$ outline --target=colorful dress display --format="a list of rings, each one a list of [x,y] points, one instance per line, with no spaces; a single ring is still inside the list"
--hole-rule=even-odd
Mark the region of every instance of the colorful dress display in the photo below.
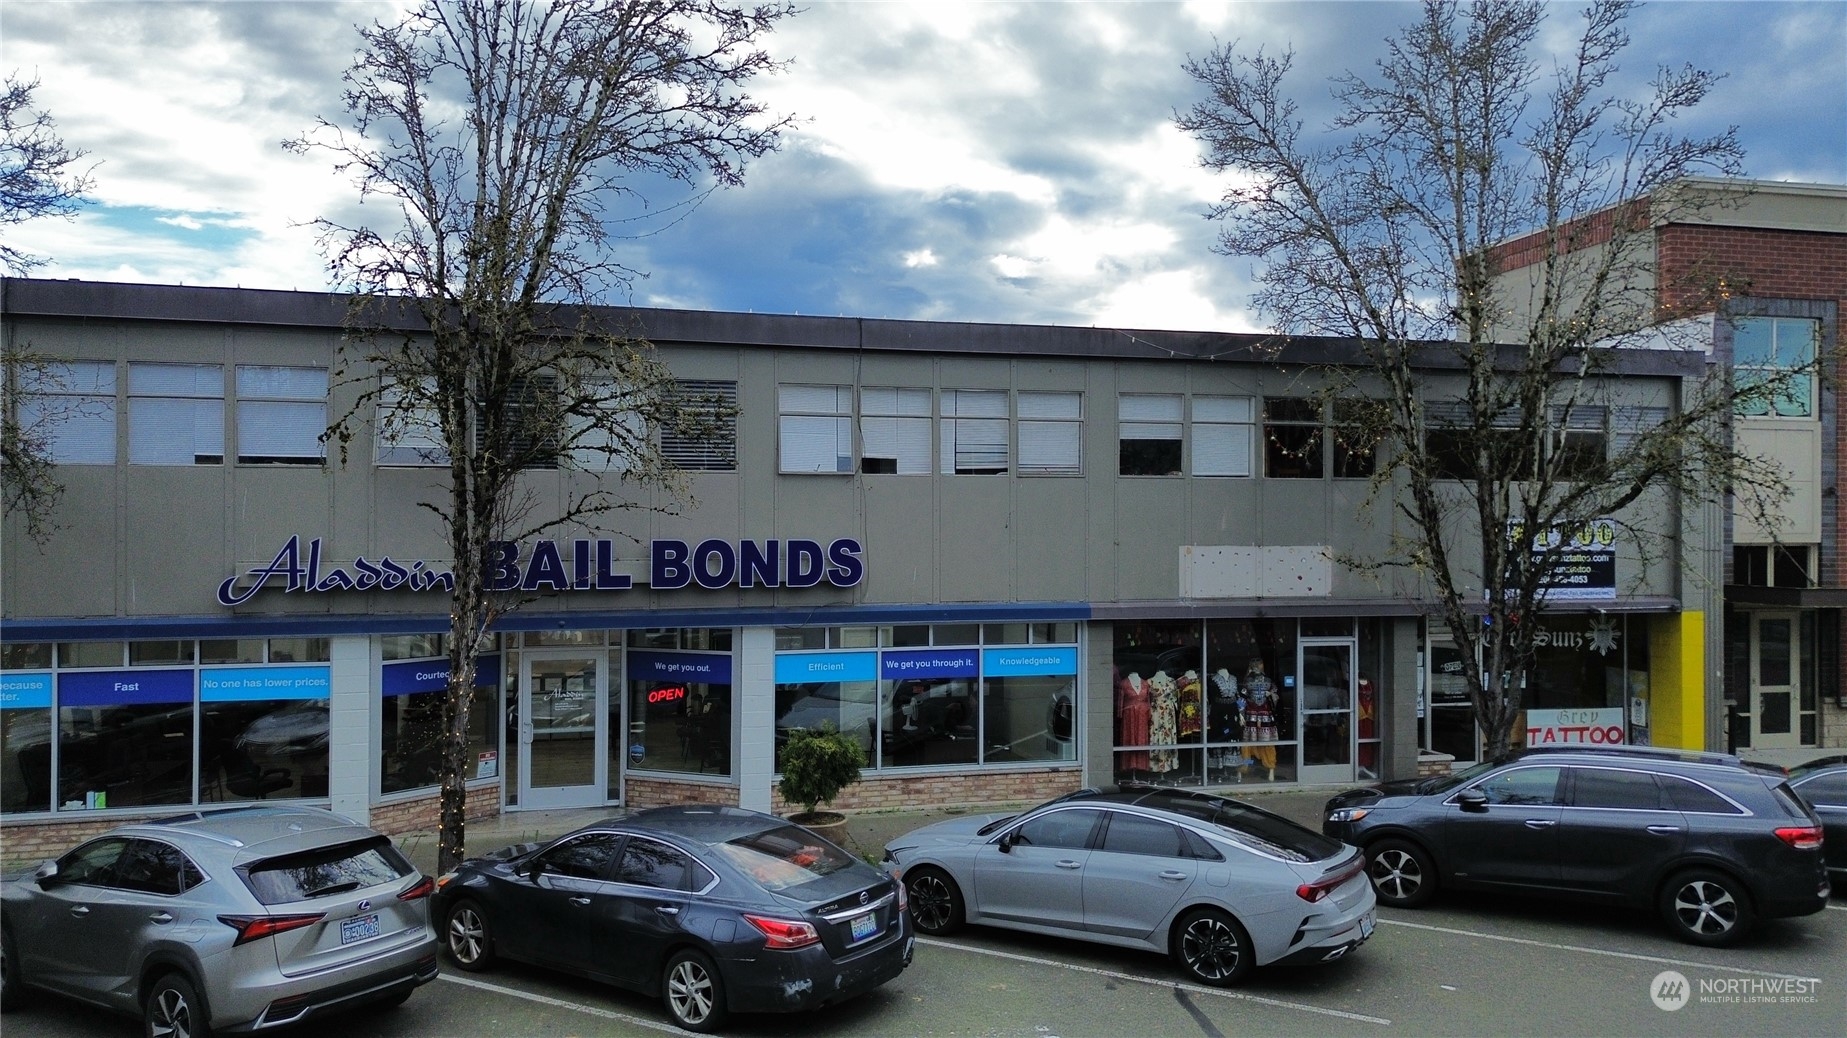
[[[1117,683],[1116,698],[1117,746],[1145,746],[1150,740],[1150,693],[1146,683],[1138,673],[1131,673]],[[1121,751],[1117,756],[1118,770],[1148,770],[1149,758],[1146,749]]]
[[[1178,751],[1171,746],[1177,739],[1178,698],[1176,680],[1160,670],[1149,680],[1150,700],[1150,727],[1149,742],[1161,748],[1151,750],[1149,756],[1149,769],[1158,774],[1164,774],[1178,767]]]
[[[1271,743],[1279,738],[1274,711],[1276,696],[1272,682],[1264,672],[1261,661],[1253,660],[1244,682],[1244,690],[1246,698],[1244,736],[1247,743]],[[1253,761],[1266,768],[1274,770],[1276,758],[1275,746],[1269,745],[1253,745],[1247,748]]]
[[[1177,725],[1179,740],[1183,742],[1197,742],[1204,729],[1204,718],[1201,682],[1196,671],[1188,670],[1179,679],[1176,690],[1178,705]]]

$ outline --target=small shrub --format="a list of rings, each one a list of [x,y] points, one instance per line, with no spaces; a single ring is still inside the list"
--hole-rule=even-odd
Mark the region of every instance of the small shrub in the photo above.
[[[867,764],[864,752],[856,741],[842,734],[830,723],[824,722],[817,728],[792,730],[782,752],[782,779],[778,788],[786,802],[803,805],[807,814],[814,814],[819,806],[830,803],[842,790],[861,779],[860,769]]]

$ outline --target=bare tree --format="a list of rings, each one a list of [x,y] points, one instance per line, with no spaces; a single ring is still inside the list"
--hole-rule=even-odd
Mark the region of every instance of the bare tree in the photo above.
[[[1680,398],[1659,409],[1624,408],[1611,367],[1678,328],[1652,295],[1652,221],[1687,217],[1712,197],[1675,188],[1693,174],[1736,175],[1742,158],[1734,130],[1695,140],[1675,133],[1674,121],[1705,98],[1716,77],[1694,68],[1661,69],[1644,97],[1624,95],[1613,85],[1631,6],[1622,0],[1592,0],[1572,54],[1547,70],[1538,48],[1547,7],[1535,2],[1425,0],[1420,18],[1394,36],[1371,78],[1348,73],[1331,80],[1338,113],[1319,142],[1309,142],[1284,83],[1292,59],[1224,44],[1185,66],[1208,94],[1176,120],[1205,144],[1204,164],[1231,182],[1211,217],[1224,221],[1217,251],[1264,260],[1256,302],[1282,332],[1352,337],[1366,355],[1363,370],[1321,371],[1329,403],[1380,452],[1370,500],[1395,515],[1393,547],[1382,557],[1342,561],[1414,574],[1466,660],[1469,694],[1492,754],[1508,748],[1534,652],[1535,627],[1575,535],[1609,519],[1641,553],[1654,550],[1646,516],[1659,501],[1717,501],[1730,492],[1761,515],[1784,491],[1776,468],[1736,454],[1727,429],[1742,395],[1762,399],[1783,385],[1734,385],[1724,370],[1692,375]],[[1539,252],[1530,284],[1503,278],[1512,239]],[[1572,450],[1569,433],[1590,426],[1608,436],[1602,450]]]
[[[718,407],[679,395],[648,343],[600,320],[589,306],[636,275],[609,257],[612,227],[647,205],[646,185],[678,184],[688,191],[741,184],[745,163],[774,149],[789,120],[771,116],[741,88],[754,77],[779,69],[761,43],[792,7],[775,5],[746,8],[701,0],[430,0],[398,23],[361,29],[362,49],[345,78],[346,129],[325,120],[288,147],[331,151],[367,200],[383,196],[394,205],[389,228],[319,222],[333,275],[358,293],[351,321],[350,377],[372,379],[328,432],[343,445],[375,419],[385,441],[427,431],[431,459],[447,462],[447,495],[425,504],[444,525],[453,557],[449,674],[442,724],[439,866],[445,870],[464,857],[464,782],[470,776],[467,735],[477,658],[492,622],[519,603],[518,592],[486,589],[487,557],[496,542],[517,542],[552,528],[587,525],[638,500],[618,494],[623,483],[682,489],[649,437],[663,423],[696,436]],[[530,479],[533,470],[585,467],[569,475],[541,506]],[[382,330],[406,312],[427,331],[395,335]]]
[[[60,137],[50,114],[33,106],[33,94],[40,82],[11,75],[0,86],[0,226],[11,227],[39,217],[73,217],[93,182],[89,172],[73,169],[87,153],[69,148]],[[52,516],[64,490],[50,453],[50,437],[60,417],[55,408],[37,407],[28,422],[20,417],[24,398],[31,387],[56,376],[51,364],[24,342],[11,339],[0,345],[0,483],[6,512],[23,517],[27,535],[42,545],[56,527]],[[22,275],[45,262],[10,243],[0,240],[0,268]]]

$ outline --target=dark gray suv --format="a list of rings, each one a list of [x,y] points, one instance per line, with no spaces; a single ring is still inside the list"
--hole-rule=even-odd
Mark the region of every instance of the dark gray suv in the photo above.
[[[1569,895],[1657,910],[1678,937],[1700,945],[1727,945],[1744,937],[1757,919],[1811,914],[1824,908],[1831,893],[1822,855],[1823,830],[1815,814],[1776,773],[1727,755],[1644,748],[1587,748],[1575,750],[1532,749],[1448,776],[1391,782],[1338,794],[1325,805],[1323,833],[1363,847],[1380,905],[1409,908],[1424,904],[1441,887]]]
[[[372,1002],[397,1004],[438,974],[435,939],[427,921],[433,881],[419,873],[385,836],[334,812],[314,808],[252,806],[120,826],[0,885],[0,1009],[16,1009],[31,988],[49,990],[142,1018],[149,1037],[202,1038],[214,1031],[252,1031],[317,1018],[325,1011]]]

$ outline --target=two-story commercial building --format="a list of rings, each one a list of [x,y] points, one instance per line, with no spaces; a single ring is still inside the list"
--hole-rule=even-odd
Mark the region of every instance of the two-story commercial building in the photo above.
[[[1259,337],[1219,333],[895,321],[637,309],[626,313],[689,392],[736,402],[722,436],[658,444],[691,477],[692,501],[647,498],[600,529],[523,544],[503,561],[532,598],[501,621],[478,677],[471,811],[712,801],[776,810],[777,745],[789,729],[830,721],[862,742],[870,764],[836,807],[1023,801],[1124,778],[1200,787],[1349,782],[1414,773],[1421,748],[1474,756],[1473,716],[1453,695],[1464,660],[1426,621],[1428,593],[1412,572],[1365,573],[1334,561],[1388,550],[1400,519],[1364,499],[1378,456],[1317,404],[1308,366],[1355,361],[1353,343],[1298,339],[1273,352]],[[362,438],[330,456],[320,434],[359,397],[337,367],[347,300],[322,293],[9,279],[0,306],[7,342],[56,361],[21,388],[21,420],[45,433],[64,493],[42,545],[9,513],[1,569],[0,815],[15,846],[30,833],[61,841],[124,816],[264,798],[321,802],[394,832],[434,821],[433,733],[444,685],[448,547],[423,501],[438,499],[448,470],[400,438]],[[1642,552],[1619,536],[1604,545],[1592,584],[1550,610],[1530,705],[1575,738],[1704,747],[1720,736],[1705,693],[1718,650],[1718,506],[1657,500],[1630,521],[1677,550]],[[1636,350],[1612,368],[1626,423],[1668,413],[1708,359],[1683,352]],[[568,467],[529,474],[539,495],[613,474]],[[1433,369],[1425,390],[1439,400],[1454,389]],[[1601,450],[1615,428],[1579,431]]]

